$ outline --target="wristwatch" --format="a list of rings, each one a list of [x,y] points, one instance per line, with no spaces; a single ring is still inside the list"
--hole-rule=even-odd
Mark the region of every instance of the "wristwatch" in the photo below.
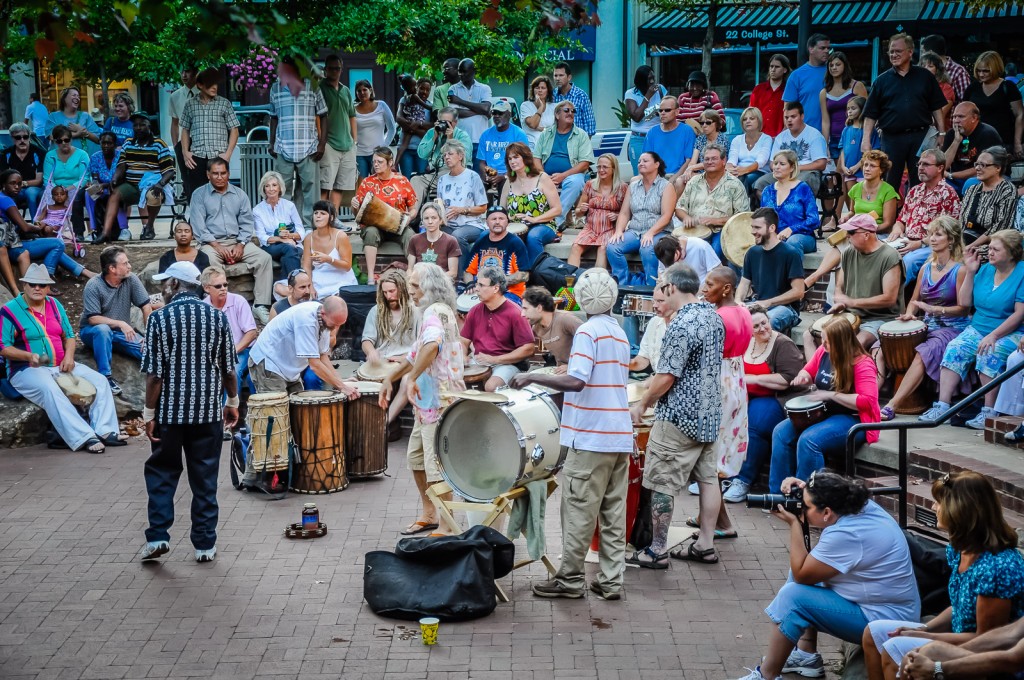
[[[942,669],[942,665],[940,661],[935,661],[933,675],[934,680],[944,680],[944,674]]]

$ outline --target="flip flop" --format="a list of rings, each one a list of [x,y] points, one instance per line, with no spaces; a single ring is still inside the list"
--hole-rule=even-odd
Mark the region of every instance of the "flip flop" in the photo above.
[[[100,437],[100,439],[104,445],[116,447],[121,446],[127,446],[127,435],[122,436],[120,432],[114,432]]]
[[[714,537],[716,540],[729,539],[733,539],[738,538],[738,532],[736,531],[727,532],[723,530],[716,529],[714,533]],[[691,536],[691,540],[697,540],[699,537],[699,532],[694,532]]]
[[[685,561],[692,561],[707,564],[714,564],[720,561],[713,547],[705,550],[695,549],[695,543],[690,543],[685,549],[680,548],[670,551],[669,556],[674,559]]]
[[[895,417],[895,413],[893,408],[889,406],[886,406],[881,409],[880,413],[880,417],[883,422],[892,421]]]
[[[421,521],[415,521],[404,530],[400,531],[400,535],[404,535],[406,536],[419,534],[437,529],[439,525],[436,523],[432,523]]]

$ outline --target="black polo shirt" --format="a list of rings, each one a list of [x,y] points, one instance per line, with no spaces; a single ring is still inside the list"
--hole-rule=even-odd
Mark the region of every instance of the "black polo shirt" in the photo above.
[[[26,182],[35,180],[42,172],[45,154],[41,149],[30,144],[25,159],[19,158],[13,145],[0,152],[0,171],[9,169],[17,171]]]
[[[947,102],[933,73],[922,67],[912,65],[906,75],[900,75],[892,68],[879,75],[872,85],[864,112],[864,117],[874,119],[878,128],[884,133],[895,134],[925,129],[933,123],[932,113],[943,108]]]
[[[993,146],[1002,146],[1002,137],[995,128],[985,123],[979,122],[972,133],[962,140],[953,162],[947,169],[951,172],[958,172],[972,168],[980,153]],[[947,150],[952,142],[954,133],[950,130],[946,132],[942,145],[943,151]],[[965,140],[967,144],[963,144]]]

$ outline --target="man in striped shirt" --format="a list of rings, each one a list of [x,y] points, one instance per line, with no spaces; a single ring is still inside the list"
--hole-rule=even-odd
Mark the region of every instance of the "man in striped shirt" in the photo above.
[[[600,521],[600,577],[589,584],[590,590],[605,600],[618,600],[621,596],[626,545],[625,518],[629,457],[633,450],[633,428],[629,412],[626,385],[628,379],[629,343],[623,331],[609,314],[618,294],[617,284],[606,270],[594,268],[587,271],[578,279],[574,291],[577,302],[588,315],[587,321],[578,328],[574,337],[566,375],[520,373],[512,379],[511,386],[518,389],[532,383],[565,391],[559,443],[568,448],[563,474],[561,517],[563,532],[563,561],[554,579],[533,585],[535,596],[551,598],[581,598],[585,593],[584,563],[598,517]]]
[[[218,518],[217,485],[224,427],[233,427],[238,419],[238,386],[235,372],[236,358],[229,321],[224,313],[203,302],[199,270],[190,261],[173,263],[164,273],[153,276],[162,283],[165,306],[150,316],[141,370],[147,374],[146,401],[143,415],[152,452],[145,465],[145,479],[149,497],[147,543],[139,557],[143,560],[152,560],[168,552],[171,527],[174,519],[174,496],[183,467],[187,468],[189,483],[193,494],[191,539],[198,563],[212,561],[216,554],[216,531]],[[222,411],[221,399],[225,389],[229,397]]]
[[[111,183],[114,188],[110,197],[99,242],[117,240],[113,235],[113,228],[119,208],[138,204],[145,189],[156,189],[160,195],[161,205],[164,199],[164,187],[173,180],[175,172],[174,156],[164,142],[152,134],[149,117],[144,112],[135,112],[131,117],[135,135],[122,146],[120,158]],[[141,237],[144,241],[155,238],[153,226],[160,209],[159,205],[150,207]]]

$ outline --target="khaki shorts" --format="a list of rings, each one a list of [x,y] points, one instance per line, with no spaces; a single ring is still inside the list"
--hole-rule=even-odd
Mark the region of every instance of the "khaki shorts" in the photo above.
[[[435,437],[438,423],[422,424],[417,418],[410,435],[407,452],[407,457],[409,469],[415,471],[423,470],[426,475],[426,480],[431,483],[441,482],[442,478],[435,450]]]
[[[266,368],[264,362],[256,363],[250,358],[248,364],[249,372],[258,393],[269,392],[285,392],[292,394],[303,391],[304,387],[301,379],[297,381],[288,381],[278,374]]]
[[[697,482],[716,483],[718,479],[714,444],[698,442],[685,435],[674,425],[668,421],[658,420],[654,424],[650,433],[646,454],[643,486],[653,491],[669,495],[677,495],[688,485],[691,478]]]
[[[324,154],[319,162],[319,169],[321,190],[327,191],[333,189],[339,191],[351,191],[355,190],[358,177],[356,162],[356,156],[354,147],[347,151],[337,151],[327,143]]]

